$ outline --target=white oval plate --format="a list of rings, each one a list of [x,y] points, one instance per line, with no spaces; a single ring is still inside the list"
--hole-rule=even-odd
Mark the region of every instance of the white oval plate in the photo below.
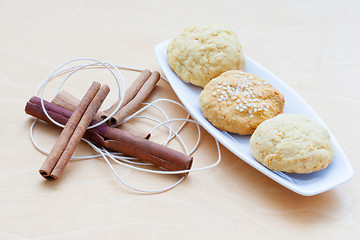
[[[162,69],[171,86],[181,101],[188,110],[194,119],[214,137],[233,153],[247,163],[280,184],[297,193],[302,195],[309,196],[318,194],[328,190],[349,180],[353,174],[352,168],[346,156],[333,135],[329,132],[335,151],[335,155],[331,163],[327,168],[320,171],[308,174],[285,173],[270,170],[256,161],[250,152],[249,143],[250,136],[242,136],[221,131],[208,122],[203,115],[201,108],[198,102],[198,98],[202,88],[187,83],[181,80],[169,66],[167,60],[167,47],[170,41],[170,39],[159,44],[155,48],[155,54]],[[325,124],[312,108],[293,90],[281,80],[269,71],[248,57],[246,57],[246,62],[245,71],[253,73],[265,79],[285,95],[285,102],[284,113],[295,113],[304,115],[317,122],[322,124],[327,128]]]

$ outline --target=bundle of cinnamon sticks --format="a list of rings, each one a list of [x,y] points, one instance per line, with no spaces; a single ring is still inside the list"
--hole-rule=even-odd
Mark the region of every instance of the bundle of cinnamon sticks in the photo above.
[[[69,161],[81,139],[84,138],[89,140],[99,147],[104,147],[112,151],[120,152],[153,164],[161,168],[172,171],[187,170],[191,168],[193,158],[175,150],[161,145],[123,130],[108,125],[119,125],[126,117],[135,112],[138,105],[146,99],[160,78],[160,74],[157,71],[152,73],[148,70],[144,70],[140,75],[128,89],[125,94],[124,99],[119,111],[112,117],[108,124],[103,124],[95,128],[87,129],[89,125],[95,124],[109,115],[118,106],[119,102],[114,103],[110,109],[104,112],[98,111],[110,90],[106,84],[102,86],[95,81],[84,96],[81,101],[65,92],[61,93],[54,99],[52,103],[43,100],[46,111],[51,118],[65,126],[50,153],[41,167],[39,171],[44,178],[53,180],[58,179]],[[54,124],[45,114],[41,103],[41,99],[37,97],[32,97],[26,105],[25,110],[26,113],[51,124]],[[188,174],[180,174],[185,176]]]

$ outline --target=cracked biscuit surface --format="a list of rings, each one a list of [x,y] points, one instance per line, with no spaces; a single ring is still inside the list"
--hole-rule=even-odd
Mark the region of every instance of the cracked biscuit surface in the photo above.
[[[250,139],[250,150],[257,161],[272,170],[295,173],[309,173],[326,168],[330,163],[334,155],[333,147],[327,130],[320,124],[316,123],[304,116],[295,114],[281,114],[271,119],[263,122],[258,127]]]
[[[243,70],[245,65],[245,60],[242,48],[237,37],[232,31],[225,27],[220,25],[206,25],[186,29],[179,35],[172,40],[168,46],[167,51],[167,56],[169,65],[180,78],[184,81],[203,87],[212,79],[218,76],[222,73],[228,70]]]
[[[236,70],[230,70],[211,80],[204,88],[200,94],[199,103],[205,118],[215,126],[221,130],[244,135],[248,135],[253,133],[258,125],[264,121],[282,113],[285,103],[284,96],[268,82],[254,74]]]

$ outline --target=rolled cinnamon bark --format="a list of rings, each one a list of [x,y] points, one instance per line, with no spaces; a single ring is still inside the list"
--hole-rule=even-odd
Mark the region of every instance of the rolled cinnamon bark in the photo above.
[[[159,80],[160,78],[160,73],[156,71],[153,71],[150,76],[137,93],[136,96],[117,112],[113,117],[112,123],[114,123],[114,125],[118,125],[130,115],[136,112],[138,107],[150,94]]]
[[[146,69],[141,72],[141,73],[136,79],[129,87],[126,91],[124,97],[123,101],[118,111],[118,112],[125,106],[135,97],[146,81],[147,81],[151,74],[151,71],[150,71]],[[107,118],[117,107],[120,102],[119,98],[108,110],[104,111],[100,118],[104,119]],[[107,122],[111,125],[117,125],[119,121],[118,120],[118,115],[116,114]]]
[[[89,140],[99,146],[103,146],[110,150],[121,152],[129,156],[136,157],[142,160],[153,164],[161,168],[174,171],[185,170],[191,169],[193,158],[185,154],[172,149],[139,137],[137,137],[129,133],[116,128],[113,128],[106,125],[101,125],[97,127],[86,131],[83,137]],[[53,119],[62,124],[66,123],[72,114],[72,112],[48,102],[44,101],[44,105],[48,112],[48,113]],[[49,123],[53,124],[46,116],[43,111],[39,97],[32,97],[26,105],[25,112],[30,115]],[[91,124],[96,124],[98,121],[93,120]],[[188,175],[188,173],[183,173],[182,176]]]
[[[96,94],[92,100],[88,105],[85,112],[82,117],[71,137],[65,149],[59,159],[57,163],[51,173],[50,178],[57,179],[61,175],[74,152],[84,134],[92,120],[94,116],[102,104],[108,94],[110,90],[107,85],[103,85]],[[74,110],[76,111],[78,109],[78,108]],[[81,101],[79,105],[80,107]]]
[[[79,104],[77,108],[69,119],[57,140],[46,159],[40,168],[39,172],[43,177],[51,179],[56,179],[57,177],[51,175],[52,171],[58,162],[59,159],[65,150],[68,145],[70,140],[78,125],[89,104],[92,100],[100,88],[101,84],[94,82],[89,89]]]

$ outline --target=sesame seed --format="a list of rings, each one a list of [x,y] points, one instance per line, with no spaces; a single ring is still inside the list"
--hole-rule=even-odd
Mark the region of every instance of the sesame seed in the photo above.
[[[217,94],[215,90],[213,93],[213,95],[216,95]]]
[[[253,118],[255,116],[252,114],[248,117]]]
[[[238,109],[239,111],[239,106],[238,105],[235,107],[237,111]]]
[[[243,112],[244,110],[244,108],[242,108],[241,107],[240,112]]]

